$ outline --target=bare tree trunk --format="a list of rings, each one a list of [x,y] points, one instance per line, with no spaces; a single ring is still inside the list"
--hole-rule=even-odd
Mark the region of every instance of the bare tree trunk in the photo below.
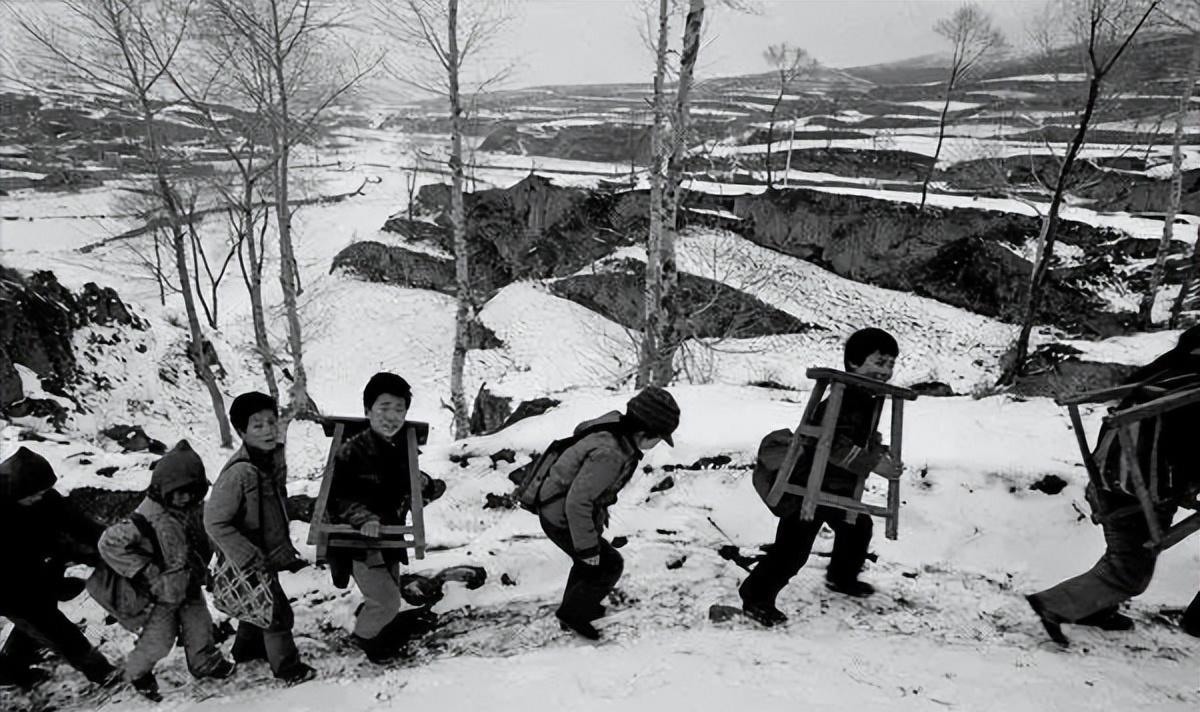
[[[674,355],[682,340],[679,331],[680,313],[674,297],[678,279],[675,246],[681,190],[683,167],[688,149],[690,92],[700,45],[700,37],[705,9],[705,0],[691,0],[685,22],[679,77],[675,106],[671,151],[667,166],[665,219],[660,244],[660,259],[662,280],[661,295],[662,310],[658,322],[657,351],[651,374],[651,384],[661,386],[668,385],[674,376]]]
[[[450,215],[455,255],[455,272],[457,295],[454,342],[451,363],[450,383],[455,439],[465,438],[469,433],[469,416],[464,389],[464,374],[467,352],[468,329],[473,316],[463,195],[464,177],[462,138],[464,129],[459,84],[459,51],[457,34],[458,0],[448,0],[448,38],[447,61],[449,72],[449,95],[451,118],[451,151],[449,160],[451,175]]]
[[[771,161],[772,148],[777,111],[783,99],[785,87],[785,84],[781,76],[781,84],[779,93],[772,107],[769,117],[766,147],[766,155],[765,159],[767,176],[767,184],[768,190],[773,189],[773,173]]]
[[[785,173],[783,181],[785,189],[789,186],[790,168],[794,146],[795,129],[797,120],[793,117],[790,130],[788,146],[785,162]]]
[[[1174,220],[1179,210],[1182,192],[1182,143],[1186,116],[1191,103],[1198,71],[1200,67],[1200,33],[1193,35],[1193,42],[1185,84],[1174,126],[1170,198],[1164,218],[1164,226],[1149,284],[1140,305],[1138,318],[1142,329],[1149,329],[1152,325],[1153,319],[1152,312],[1162,281],[1169,249],[1173,236]]]
[[[139,82],[141,75],[131,50],[130,38],[125,34],[126,27],[119,21],[114,21],[110,27],[111,37],[121,53],[136,93],[144,129],[146,155],[154,169],[155,189],[166,210],[170,223],[172,241],[189,328],[189,354],[201,379],[209,393],[218,428],[221,446],[227,448],[232,446],[231,430],[219,387],[204,355],[204,341],[188,274],[186,237],[184,233],[182,210],[178,197],[168,180],[162,161],[162,149],[154,128],[154,114],[147,88]]]
[[[276,213],[280,254],[280,280],[286,317],[289,354],[291,358],[293,376],[290,391],[290,403],[281,412],[279,430],[282,439],[286,438],[287,427],[292,418],[310,411],[307,390],[307,377],[303,362],[303,338],[298,306],[298,275],[291,229],[291,210],[288,204],[289,174],[289,160],[291,148],[288,85],[284,74],[285,51],[282,45],[280,22],[277,9],[272,1],[272,13],[274,48],[273,68],[279,93],[278,115],[274,117],[274,131],[276,166]]]
[[[161,256],[160,241],[161,237],[157,229],[153,234],[155,258],[156,278],[159,290],[160,301],[160,305],[165,307],[165,289]]]
[[[1090,35],[1086,45],[1090,66],[1087,98],[1079,124],[1059,171],[1045,225],[1045,235],[1024,300],[1021,328],[1014,347],[1013,357],[998,381],[999,385],[1010,385],[1023,370],[1028,356],[1030,338],[1039,307],[1045,280],[1053,254],[1059,221],[1059,215],[1069,178],[1079,152],[1085,140],[1099,95],[1100,85],[1122,56],[1146,21],[1159,5],[1159,0],[1153,0],[1145,6],[1144,13],[1110,57],[1102,63],[1097,59],[1097,29],[1105,19],[1096,7],[1092,7]]]
[[[952,70],[951,76],[948,82],[945,98],[939,121],[939,131],[932,162],[927,170],[922,183],[921,197],[919,207],[922,211],[926,203],[929,184],[936,170],[936,167],[944,141],[946,121],[951,100],[951,93],[954,87],[956,70]]]
[[[277,381],[274,372],[272,351],[268,337],[262,293],[263,256],[259,249],[265,249],[265,233],[268,226],[268,217],[264,214],[263,219],[261,243],[255,236],[256,220],[254,213],[252,186],[247,183],[243,195],[243,225],[244,235],[238,250],[239,264],[250,298],[256,350],[259,358],[270,395],[278,404],[280,395]],[[245,244],[248,253],[249,267],[242,257],[241,245]]]
[[[143,93],[139,98],[142,105],[142,118],[145,124],[146,150],[154,165],[156,189],[169,217],[177,268],[189,327],[190,341],[188,350],[195,367],[208,391],[217,422],[221,446],[227,448],[232,446],[231,431],[222,396],[204,353],[204,340],[188,274],[187,249],[180,208],[177,197],[168,180],[161,161],[161,151],[153,127],[153,116],[148,97]]]
[[[1014,358],[1002,374],[999,384],[1011,384],[1020,373],[1028,356],[1029,343],[1039,307],[1045,280],[1053,254],[1059,220],[1059,215],[1070,175],[1077,156],[1084,142],[1099,93],[1099,84],[1103,77],[1093,76],[1089,84],[1088,94],[1083,114],[1058,174],[1050,206],[1045,220],[1044,235],[1023,303],[1021,327],[1014,349]]]
[[[654,77],[653,122],[651,137],[650,194],[650,216],[646,255],[645,291],[643,302],[643,332],[636,385],[640,388],[650,384],[658,352],[657,337],[661,330],[659,323],[664,318],[662,293],[663,281],[661,260],[664,223],[664,191],[665,165],[664,136],[666,113],[664,84],[666,72],[670,4],[669,0],[659,0],[659,23],[656,47],[656,68]]]
[[[201,255],[203,248],[200,244],[200,239],[194,227],[194,212],[189,210],[186,217],[192,256],[192,274],[196,295],[204,312],[206,320],[210,328],[214,330],[218,329],[217,316],[216,291],[214,285],[213,298],[211,308],[204,294],[200,280]]]

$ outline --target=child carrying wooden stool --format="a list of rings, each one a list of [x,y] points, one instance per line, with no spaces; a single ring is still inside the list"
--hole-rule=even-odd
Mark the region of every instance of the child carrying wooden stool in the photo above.
[[[871,328],[857,331],[845,342],[844,361],[848,373],[816,368],[807,373],[818,382],[797,432],[784,429],[768,434],[761,443],[754,476],[755,488],[778,519],[775,543],[738,590],[747,616],[768,627],[788,620],[775,604],[776,596],[806,563],[822,524],[834,529],[834,548],[825,579],[830,590],[853,596],[870,596],[875,588],[859,579],[873,531],[872,515],[887,517],[887,537],[895,539],[899,504],[900,446],[903,401],[916,399],[916,393],[885,384],[891,379],[899,347],[893,337],[883,330]],[[888,506],[878,507],[861,502],[865,479],[872,471],[889,479]],[[884,446],[876,429],[885,396],[893,398],[892,447]],[[831,397],[820,400],[832,380]]]

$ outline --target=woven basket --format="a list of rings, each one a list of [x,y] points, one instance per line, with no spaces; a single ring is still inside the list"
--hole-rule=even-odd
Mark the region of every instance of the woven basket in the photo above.
[[[263,628],[269,627],[273,619],[274,598],[267,577],[255,570],[242,570],[227,559],[221,557],[212,573],[210,590],[214,606],[220,611],[238,620]]]

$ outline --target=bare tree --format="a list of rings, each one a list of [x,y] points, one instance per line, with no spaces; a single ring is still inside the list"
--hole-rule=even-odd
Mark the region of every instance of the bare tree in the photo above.
[[[1175,118],[1172,142],[1172,163],[1171,184],[1161,240],[1159,244],[1149,284],[1140,304],[1138,319],[1142,329],[1149,329],[1153,322],[1153,309],[1162,281],[1170,245],[1173,239],[1174,222],[1180,208],[1183,178],[1182,163],[1182,146],[1186,119],[1200,69],[1200,0],[1181,0],[1175,3],[1169,3],[1161,9],[1168,24],[1187,33],[1191,40],[1191,50],[1184,78],[1184,84]],[[1170,325],[1175,327],[1194,276],[1194,264],[1185,270],[1185,280],[1171,310]],[[1195,255],[1200,259],[1200,246]]]
[[[297,145],[313,139],[318,120],[377,66],[379,60],[362,62],[355,50],[338,42],[339,34],[350,28],[347,7],[318,0],[205,0],[207,17],[215,34],[237,43],[239,62],[229,63],[229,71],[238,73],[240,88],[255,99],[258,109],[266,113],[280,262],[279,275],[287,327],[288,352],[292,362],[290,400],[281,413],[281,432],[286,433],[289,420],[315,411],[307,390],[307,374],[303,361],[303,330],[299,309],[300,284],[292,224],[295,207],[288,201],[291,184],[290,157]]]
[[[18,22],[49,60],[96,90],[111,93],[130,105],[142,126],[142,155],[152,174],[152,190],[166,218],[189,327],[189,356],[209,392],[222,446],[231,447],[231,434],[220,389],[205,357],[207,341],[202,332],[189,277],[186,209],[173,182],[158,117],[164,104],[156,94],[161,90],[165,75],[185,39],[194,4],[191,0],[160,0],[151,3],[138,0],[68,0],[63,3],[71,18],[65,30],[70,37],[63,42],[49,26],[18,14]]]
[[[462,91],[464,64],[477,57],[498,34],[508,19],[508,8],[503,4],[479,5],[476,11],[460,14],[459,0],[406,0],[402,3],[391,3],[380,0],[374,6],[382,27],[403,46],[411,49],[404,62],[388,64],[392,74],[413,87],[447,98],[451,128],[448,166],[451,174],[450,219],[455,258],[456,300],[455,331],[450,370],[450,394],[455,439],[468,437],[470,417],[464,382],[469,333],[479,311],[469,273],[469,248],[463,195],[466,177],[463,143],[467,122],[467,103],[473,100]],[[509,75],[507,66],[482,80],[472,96],[476,96]]]
[[[679,344],[678,312],[673,293],[678,280],[674,245],[682,186],[683,165],[688,147],[690,128],[690,98],[706,6],[704,0],[690,0],[684,22],[682,46],[675,95],[668,110],[665,83],[667,73],[668,35],[671,6],[668,0],[660,0],[659,5],[653,104],[654,119],[650,176],[651,187],[650,226],[647,244],[645,315],[637,385],[666,385],[673,378],[673,356]],[[671,124],[670,135],[663,136],[668,116]]]
[[[779,90],[769,115],[765,160],[768,188],[773,188],[772,146],[778,110],[789,88],[798,78],[812,72],[816,66],[816,61],[810,57],[805,49],[791,46],[785,43],[769,46],[764,53],[764,58],[776,73],[779,84]],[[789,149],[788,158],[789,166],[791,157]]]
[[[969,2],[962,5],[949,17],[938,21],[933,30],[952,44],[952,56],[939,123],[938,137],[933,158],[926,172],[922,185],[920,209],[924,208],[929,184],[935,172],[944,139],[947,119],[954,91],[960,82],[968,77],[981,66],[988,55],[1002,47],[1005,42],[1003,35],[993,24],[991,17],[974,3]]]
[[[665,222],[664,207],[664,191],[666,172],[666,152],[664,148],[664,133],[667,117],[666,81],[669,43],[670,0],[659,0],[658,5],[652,104],[651,150],[648,174],[650,183],[649,226],[647,245],[643,324],[636,384],[640,388],[652,383],[652,373],[659,356],[659,335],[663,330],[658,322],[669,317],[663,313],[663,294],[662,237]]]
[[[233,166],[234,171],[218,173],[210,183],[224,209],[230,244],[250,299],[256,353],[270,394],[278,403],[280,395],[275,369],[277,359],[270,342],[262,289],[269,218],[263,195],[263,185],[275,172],[275,155],[260,143],[269,135],[269,79],[261,59],[236,30],[228,26],[220,12],[209,12],[198,36],[197,48],[186,71],[170,70],[168,75],[176,90],[198,118],[198,122],[208,133],[210,140],[221,148]],[[243,109],[232,121],[212,111],[215,101],[227,101]]]
[[[1053,255],[1060,219],[1060,212],[1073,168],[1086,138],[1103,84],[1158,5],[1160,0],[1072,0],[1062,5],[1069,17],[1087,77],[1087,91],[1076,129],[1059,168],[1050,204],[1042,225],[1038,245],[1038,255],[1023,299],[1021,325],[1013,350],[1013,357],[998,380],[1001,385],[1011,384],[1021,372],[1028,356],[1029,342],[1041,302],[1042,291]]]

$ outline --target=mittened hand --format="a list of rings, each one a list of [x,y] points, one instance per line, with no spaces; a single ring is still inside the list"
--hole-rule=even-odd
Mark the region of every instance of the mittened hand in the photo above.
[[[371,538],[378,538],[380,535],[380,522],[377,520],[371,520],[360,527],[359,532],[365,536]]]

